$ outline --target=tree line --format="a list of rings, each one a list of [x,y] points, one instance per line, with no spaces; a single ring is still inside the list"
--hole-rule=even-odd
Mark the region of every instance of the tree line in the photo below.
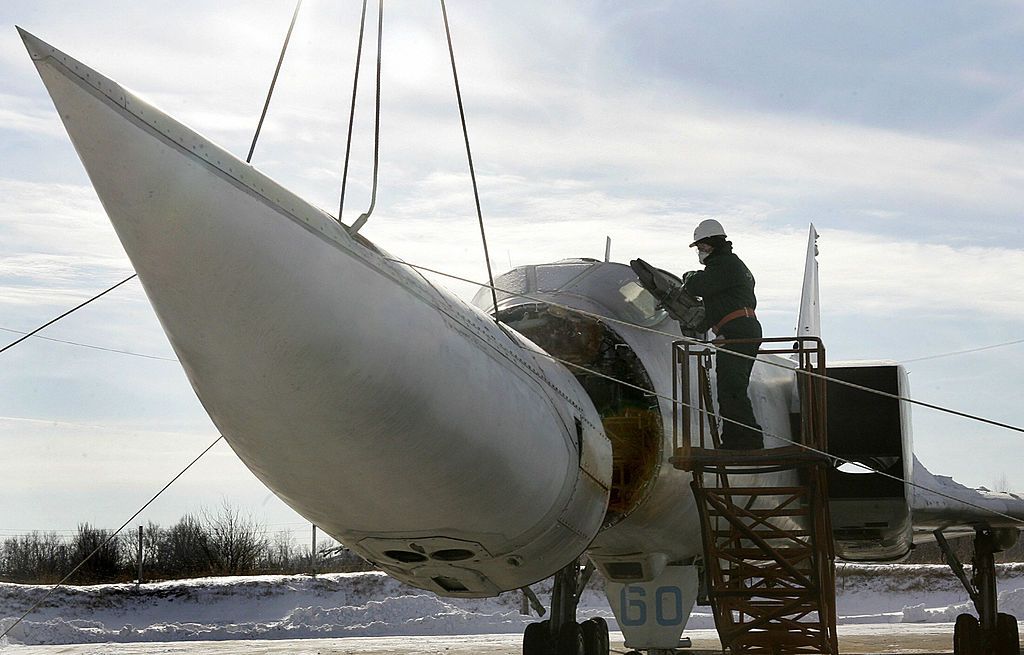
[[[187,514],[169,528],[151,522],[142,529],[143,581],[226,575],[285,574],[371,570],[371,566],[330,539],[319,545],[315,557],[310,545],[296,545],[290,532],[270,536],[263,524],[226,503],[215,511],[203,510],[196,514]],[[0,546],[0,581],[30,584],[53,584],[61,580],[92,553],[96,551],[68,580],[68,584],[96,584],[134,581],[138,576],[139,530],[126,531],[111,539],[113,531],[86,524],[80,524],[70,539],[53,532],[36,531],[29,534],[5,538]]]
[[[203,510],[196,514],[187,514],[168,528],[151,522],[143,528],[143,580],[148,581],[227,575],[288,574],[371,570],[373,566],[328,538],[314,554],[309,545],[297,545],[290,532],[269,535],[264,525],[226,503],[215,511]],[[68,580],[68,584],[96,584],[134,581],[138,575],[138,533],[135,529],[111,539],[112,530],[97,528],[86,523],[79,525],[74,535],[66,538],[54,532],[36,532],[4,539],[0,548],[0,581],[30,584],[53,584],[61,580],[92,553],[96,551]],[[903,563],[943,563],[944,559],[936,544],[920,544]],[[1024,561],[1024,538],[1011,548],[996,555],[997,562]],[[952,547],[962,562],[968,565],[971,559],[971,538],[952,540]]]

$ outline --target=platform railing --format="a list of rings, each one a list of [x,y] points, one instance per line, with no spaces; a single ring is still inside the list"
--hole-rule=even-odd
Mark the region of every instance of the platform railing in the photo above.
[[[825,351],[821,339],[817,337],[771,337],[759,339],[722,340],[713,342],[677,341],[672,344],[673,396],[672,432],[675,458],[686,461],[694,447],[703,449],[720,447],[719,430],[712,398],[711,373],[717,348],[754,343],[759,344],[758,357],[769,355],[792,356],[800,404],[798,433],[793,435],[796,444],[827,453]]]

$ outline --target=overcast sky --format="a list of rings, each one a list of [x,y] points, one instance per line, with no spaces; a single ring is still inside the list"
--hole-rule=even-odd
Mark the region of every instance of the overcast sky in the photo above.
[[[819,231],[823,334],[830,359],[916,359],[1024,339],[1024,5],[1008,2],[559,2],[450,0],[448,6],[492,257],[498,269],[574,256],[601,256],[608,235],[616,261],[639,256],[677,273],[697,267],[689,236],[699,219],[718,217],[755,275],[765,335],[794,334],[808,222]],[[290,1],[267,1],[5,0],[0,7],[0,341],[6,343],[132,273],[15,28],[15,23],[123,84],[240,156],[246,154],[292,9]],[[81,521],[116,527],[217,435],[190,388],[137,282],[132,282],[42,333],[55,340],[32,339],[0,356],[0,496],[5,500],[0,536],[36,529],[71,529]],[[385,14],[380,183],[377,209],[362,233],[406,260],[477,280],[486,279],[439,6],[427,1],[393,0]],[[354,0],[306,0],[253,164],[332,214],[336,215],[360,4]],[[908,363],[913,397],[1016,425],[1024,424],[1024,344]],[[915,449],[928,468],[973,486],[1006,482],[1024,491],[1024,435],[915,407]],[[226,498],[277,529],[302,526],[299,518],[263,488],[222,443],[141,517],[165,524]],[[371,155],[373,42],[367,43],[345,221],[350,223],[368,204]],[[468,299],[477,289],[465,283],[447,284]]]

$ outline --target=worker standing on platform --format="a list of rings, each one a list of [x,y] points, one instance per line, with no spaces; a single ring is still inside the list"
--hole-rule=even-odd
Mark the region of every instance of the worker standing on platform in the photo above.
[[[744,263],[733,252],[723,227],[717,220],[709,219],[699,223],[694,231],[694,240],[689,246],[697,248],[698,259],[705,267],[703,271],[692,271],[683,276],[686,292],[703,299],[706,321],[718,340],[750,339],[757,340],[762,337],[762,328],[755,315],[756,299],[754,291],[755,279]],[[722,419],[722,448],[732,450],[763,449],[763,434],[756,420],[748,394],[748,388],[753,362],[760,345],[754,341],[750,343],[724,345],[717,349],[715,361],[719,409]],[[747,357],[735,356],[732,351]]]

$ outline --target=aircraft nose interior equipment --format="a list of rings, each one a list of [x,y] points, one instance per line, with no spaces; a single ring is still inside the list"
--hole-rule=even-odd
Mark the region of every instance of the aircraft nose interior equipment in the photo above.
[[[635,509],[648,494],[659,469],[664,429],[657,401],[640,389],[652,389],[651,379],[643,363],[631,346],[614,328],[613,324],[561,307],[562,302],[584,302],[597,313],[632,321],[660,322],[664,314],[623,265],[585,260],[567,260],[556,264],[522,267],[499,277],[495,285],[500,287],[498,320],[525,336],[567,365],[599,412],[605,432],[612,444],[613,473],[609,504],[605,518],[605,527],[615,524]],[[473,302],[487,310],[489,297],[483,289]],[[622,385],[621,379],[633,383],[633,387]],[[544,299],[558,300],[555,304],[545,303]]]

